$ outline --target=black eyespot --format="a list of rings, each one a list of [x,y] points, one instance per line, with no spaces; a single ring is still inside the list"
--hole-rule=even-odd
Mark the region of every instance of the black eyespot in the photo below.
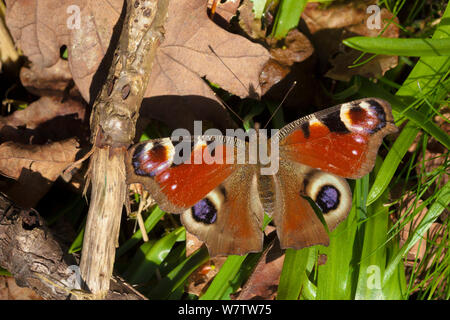
[[[206,224],[212,224],[216,221],[217,217],[217,210],[213,203],[207,198],[205,198],[196,203],[191,209],[193,219],[198,222],[200,222]]]
[[[338,189],[331,185],[324,185],[320,190],[317,195],[316,199],[314,199],[316,203],[322,211],[325,215],[326,214],[331,211],[336,209],[339,205],[340,201],[340,193]]]

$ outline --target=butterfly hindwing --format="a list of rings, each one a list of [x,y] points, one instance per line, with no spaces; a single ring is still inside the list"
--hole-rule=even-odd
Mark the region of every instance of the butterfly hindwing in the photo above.
[[[187,230],[206,243],[211,256],[222,255],[237,254],[241,255],[250,252],[258,252],[262,250],[263,238],[262,228],[264,212],[257,191],[257,179],[256,166],[240,166],[233,174],[201,200],[182,214],[181,219]]]
[[[321,210],[330,230],[334,229],[338,223],[346,217],[351,206],[351,192],[345,179],[336,176],[289,160],[281,160],[278,174],[274,176],[276,188],[275,208],[273,217],[282,248],[290,248],[299,249],[317,244],[328,245],[329,239],[325,228],[307,199],[307,197],[314,201]]]
[[[279,174],[275,176],[276,185],[275,192],[275,208],[273,216],[274,223],[276,227],[279,240],[282,248],[292,248],[299,249],[318,244],[328,245],[329,238],[324,227],[311,206],[304,197],[302,181],[303,173],[294,170],[295,163],[280,162]]]

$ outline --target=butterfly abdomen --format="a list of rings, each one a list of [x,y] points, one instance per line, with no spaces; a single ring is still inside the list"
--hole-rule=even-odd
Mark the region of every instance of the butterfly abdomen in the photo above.
[[[259,197],[263,206],[264,212],[270,216],[274,213],[275,200],[275,196],[274,192],[275,188],[275,183],[272,175],[260,175],[258,179],[259,179],[258,184],[258,189]]]

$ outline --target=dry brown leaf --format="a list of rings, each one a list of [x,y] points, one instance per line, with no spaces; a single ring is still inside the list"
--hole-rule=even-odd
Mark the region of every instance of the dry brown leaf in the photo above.
[[[207,17],[206,0],[170,1],[169,18],[165,26],[165,39],[159,48],[145,97],[159,97],[168,95],[183,96],[199,96],[216,103],[208,105],[224,118],[229,116],[217,102],[216,97],[201,77],[220,85],[223,89],[242,97],[252,94],[260,95],[259,75],[269,56],[266,49],[238,35],[229,33],[216,25]],[[106,69],[105,65],[99,66],[106,53],[112,51],[109,47],[114,26],[117,22],[122,9],[123,0],[98,1],[90,0],[43,0],[37,1],[7,0],[7,23],[16,42],[32,62],[43,67],[50,67],[58,62],[60,46],[67,45],[69,55],[68,60],[74,81],[86,101],[90,101],[91,96],[101,84]],[[152,103],[152,109],[145,114],[154,116],[161,112],[168,114],[173,118],[182,118],[191,110],[185,110],[183,115],[173,112],[172,105],[163,99],[146,99],[143,105]],[[79,6],[81,21],[80,28],[67,29],[67,21],[71,16],[66,11],[70,5]],[[197,108],[190,100],[187,104],[193,109]],[[211,46],[220,58],[210,50]],[[106,60],[111,59],[107,54]]]
[[[35,206],[40,199],[48,191],[52,184],[69,165],[75,160],[76,154],[80,151],[78,142],[74,138],[59,142],[55,142],[45,145],[23,145],[10,142],[6,142],[0,145],[0,174],[15,180],[2,184],[0,190],[8,195],[12,201],[21,206],[26,208]]]
[[[311,34],[311,39],[318,54],[322,69],[326,71],[325,75],[336,80],[349,81],[353,75],[361,75],[367,77],[375,77],[383,74],[388,70],[397,65],[398,57],[394,56],[378,56],[370,61],[361,66],[349,69],[356,59],[360,56],[361,52],[347,47],[342,44],[343,39],[354,36],[364,36],[375,37],[379,35],[387,23],[385,20],[393,19],[393,15],[387,10],[383,8],[380,13],[381,15],[381,24],[380,29],[368,29],[366,22],[370,15],[366,13],[367,6],[377,1],[366,1],[360,0],[356,1],[343,3],[334,3],[323,10],[318,3],[308,3],[302,16]],[[394,24],[390,24],[383,34],[383,37],[398,37],[399,32],[398,27]],[[332,69],[328,68],[331,63]],[[368,55],[363,61],[369,57]]]
[[[206,16],[206,2],[201,0],[181,1],[171,2],[169,9],[169,19],[165,26],[166,32],[166,38],[160,47],[152,77],[147,92],[147,96],[152,96],[176,94],[180,95],[193,94],[210,97],[209,88],[204,86],[204,82],[199,78],[204,77],[220,86],[224,89],[241,97],[245,97],[252,93],[260,94],[258,78],[263,66],[269,58],[269,53],[261,45],[255,44],[240,36],[229,33],[216,25]],[[211,52],[210,45],[220,58],[220,59]]]
[[[65,140],[71,137],[76,136],[82,139],[87,137],[87,132],[83,125],[85,114],[85,104],[79,99],[69,99],[62,101],[61,97],[43,97],[32,103],[26,108],[22,110],[18,110],[6,117],[0,117],[0,142],[12,141],[24,144],[42,144],[51,141]]]
[[[44,68],[39,65],[33,63],[28,67],[23,67],[20,72],[20,79],[23,86],[30,92],[38,96],[56,96],[63,97],[65,94],[67,89],[71,89],[73,86],[72,76],[67,61],[61,59],[55,64],[48,68]],[[73,89],[70,93],[71,96],[77,96],[78,91]]]
[[[240,2],[239,0],[208,0],[208,7],[210,10],[212,6],[214,1],[216,1],[216,7],[214,19],[215,21],[216,16],[220,16],[223,20],[229,23],[232,18],[236,15]]]
[[[270,37],[267,33],[267,29],[273,21],[272,12],[267,10],[263,18],[259,19],[255,18],[253,10],[253,2],[249,0],[244,0],[239,8],[239,25],[248,37],[260,42],[264,42],[266,46],[270,48],[271,58],[267,64],[265,65],[260,77],[261,88],[267,100],[280,101],[286,99],[283,104],[285,110],[290,110],[294,112],[292,120],[298,117],[297,109],[308,106],[317,106],[326,104],[323,98],[325,95],[322,91],[315,74],[315,68],[316,60],[313,54],[314,48],[309,39],[297,29],[291,30],[284,39],[277,40]],[[297,85],[291,88],[295,80]],[[288,91],[291,93],[286,97]]]
[[[225,261],[227,257],[216,257],[209,260],[192,273],[189,277],[188,282],[186,289],[187,292],[198,296],[205,292],[208,287],[215,276],[219,271],[221,267]],[[194,252],[205,244],[192,234],[186,231],[186,256],[190,256]]]
[[[45,145],[22,145],[11,142],[5,142],[0,145],[0,173],[5,176],[18,180],[25,170],[35,173],[40,173],[42,177],[50,181],[54,181],[68,165],[74,161],[76,155],[79,150],[79,145],[75,138]]]
[[[270,38],[265,39],[270,47],[271,58],[265,66],[263,71],[261,74],[261,81],[263,92],[267,91],[287,76],[290,72],[300,70],[297,68],[291,68],[295,63],[299,63],[307,59],[313,54],[314,50],[313,46],[306,36],[296,29],[289,32],[285,39],[284,38],[281,42]],[[302,79],[301,75],[295,74],[298,79]]]
[[[276,237],[263,253],[252,274],[241,291],[238,297],[238,300],[272,300],[275,298],[277,291],[281,272],[284,261],[284,251],[280,247],[279,241]]]

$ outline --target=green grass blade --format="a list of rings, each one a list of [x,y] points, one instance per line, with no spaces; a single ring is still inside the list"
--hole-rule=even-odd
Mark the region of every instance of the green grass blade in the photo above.
[[[401,89],[396,94],[397,96],[408,97],[415,97],[420,94],[425,95],[433,90],[443,79],[447,73],[450,67],[450,57],[441,57],[437,56],[435,57],[422,57],[417,63],[403,84]],[[450,18],[450,7],[448,4],[441,20],[441,22],[431,38],[434,39],[441,39],[450,37],[450,25],[448,21]]]
[[[189,276],[193,272],[200,266],[208,261],[209,257],[208,251],[204,246],[196,251],[188,257],[174,269],[164,278],[149,292],[148,297],[151,299],[166,299],[180,286],[184,283]]]
[[[236,275],[229,283],[228,288],[224,292],[223,296],[219,299],[224,300],[231,300],[230,295],[238,290],[249,277],[254,269],[260,258],[263,252],[259,252],[261,253],[248,254],[238,271]]]
[[[156,270],[167,256],[173,247],[176,241],[184,239],[185,235],[185,231],[184,227],[179,227],[155,242],[153,243],[144,243],[136,255],[131,267],[124,273],[124,277],[126,277],[130,283],[134,284],[146,282],[151,279]]]
[[[450,57],[422,57],[415,66],[396,94],[397,97],[412,98],[418,98],[432,92],[443,81],[443,77],[446,76],[450,67]],[[402,159],[419,131],[418,127],[409,122],[402,131],[386,158],[381,169],[369,194],[367,206],[372,203],[382,194],[389,183]],[[433,35],[433,39],[447,38],[450,34],[450,24],[445,24],[441,23]],[[447,21],[450,17],[450,7],[448,4],[441,21]],[[441,97],[436,98],[438,101]],[[446,94],[444,90],[442,94]]]
[[[330,245],[327,247],[319,247],[320,254],[326,254],[327,260],[325,264],[318,266],[316,300],[348,300],[353,298],[353,291],[356,286],[355,279],[355,272],[357,272],[357,267],[356,260],[360,253],[358,233],[358,221],[360,216],[366,216],[362,210],[365,197],[364,184],[360,178],[355,183],[355,187],[353,191],[353,197],[352,208],[348,216],[330,235]]]
[[[281,274],[280,279],[277,295],[277,300],[297,300],[300,294],[301,289],[306,277],[306,268],[308,261],[310,248],[305,248],[300,250],[286,249],[285,253],[285,257]]]
[[[205,294],[200,297],[200,300],[217,300],[222,298],[230,286],[230,282],[234,279],[238,272],[247,255],[240,256],[236,255],[230,255],[227,259],[216,276],[208,289]]]
[[[0,268],[0,276],[12,276],[12,274],[8,271],[7,270],[2,268],[1,266]]]
[[[385,296],[381,286],[382,276],[384,272],[386,260],[386,248],[385,244],[388,239],[389,209],[383,205],[387,200],[389,193],[385,192],[367,211],[368,218],[363,225],[364,231],[364,239],[362,245],[362,250],[360,262],[357,287],[355,295],[355,299],[362,300],[380,300],[394,298]]]
[[[438,39],[409,39],[376,37],[368,37],[356,36],[358,37],[353,37],[343,40],[344,44],[354,49],[370,53],[386,55],[407,56],[414,56],[418,57],[423,56],[450,56],[450,38]]]
[[[302,13],[308,1],[306,0],[282,0],[279,5],[279,6],[272,32],[272,37],[277,39],[281,39],[285,37],[291,29],[296,28],[299,22]]]
[[[413,123],[408,123],[404,128],[392,146],[384,161],[376,178],[369,192],[367,200],[367,206],[368,206],[375,202],[383,193],[389,185],[400,163],[419,132],[419,129]]]
[[[69,255],[70,254],[80,251],[82,247],[83,240],[85,228],[84,226],[77,235],[73,242],[72,243],[68,251]]]
[[[141,230],[137,230],[130,239],[129,239],[117,249],[116,254],[116,258],[121,257],[124,253],[137,244],[142,240],[142,234]],[[165,214],[165,212],[161,210],[157,205],[151,213],[147,218],[144,223],[147,234],[152,230],[155,226]]]

